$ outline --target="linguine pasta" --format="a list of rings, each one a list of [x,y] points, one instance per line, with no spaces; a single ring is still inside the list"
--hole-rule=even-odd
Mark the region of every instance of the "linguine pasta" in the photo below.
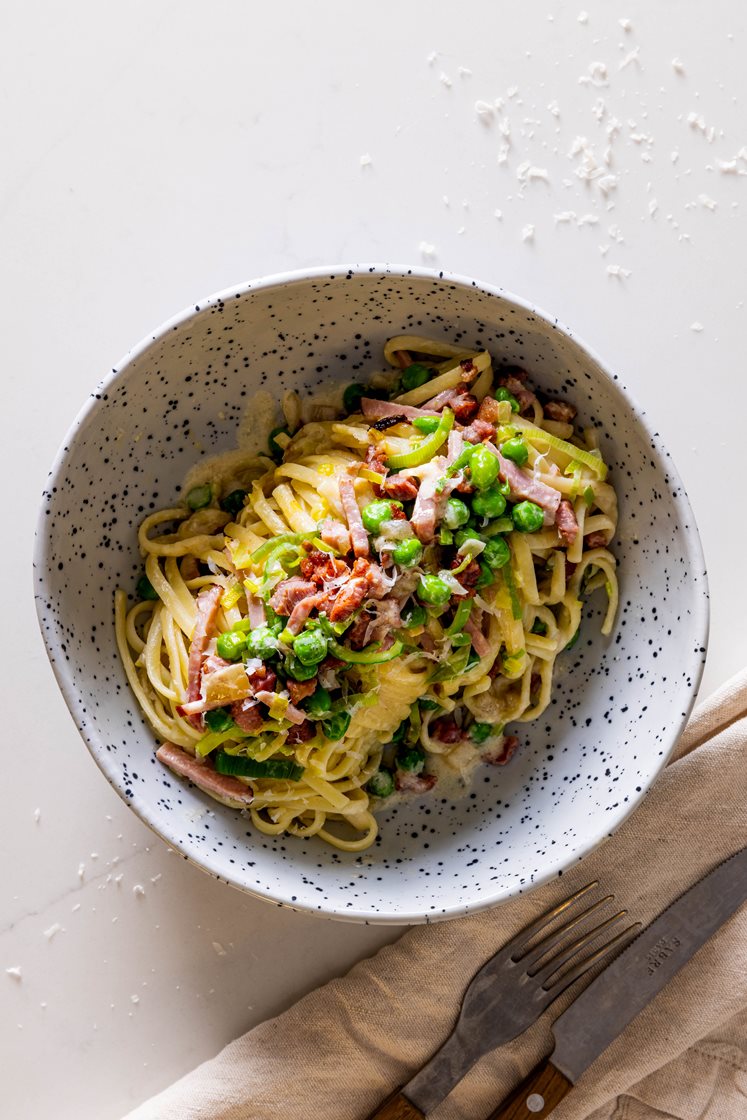
[[[250,816],[258,832],[319,837],[340,849],[359,852],[372,844],[378,832],[375,811],[391,797],[422,795],[451,776],[466,785],[476,764],[506,764],[519,745],[505,726],[535,720],[550,702],[557,658],[577,639],[585,596],[603,587],[609,601],[601,633],[611,633],[617,605],[616,562],[608,547],[616,531],[617,502],[593,431],[578,430],[572,403],[539,397],[521,369],[493,367],[490,355],[413,335],[389,339],[383,353],[391,370],[373,386],[348,386],[341,409],[313,403],[305,416],[295,393],[285,397],[286,426],[272,433],[269,456],[234,452],[196,467],[178,504],[145,517],[138,534],[145,565],[134,606],[120,589],[114,601],[117,643],[131,688],[160,741],[158,759],[212,796]]]

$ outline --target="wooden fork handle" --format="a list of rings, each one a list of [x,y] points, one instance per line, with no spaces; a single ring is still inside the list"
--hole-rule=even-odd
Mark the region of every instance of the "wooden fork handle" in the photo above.
[[[371,1114],[368,1120],[424,1120],[424,1114],[411,1103],[399,1090],[395,1090],[379,1107],[376,1111]]]
[[[543,1120],[551,1114],[554,1109],[573,1087],[573,1083],[568,1080],[548,1059],[538,1065],[528,1076],[490,1116],[487,1120]]]

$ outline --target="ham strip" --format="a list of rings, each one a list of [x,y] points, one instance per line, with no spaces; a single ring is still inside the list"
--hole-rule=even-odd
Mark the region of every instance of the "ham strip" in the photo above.
[[[356,557],[367,557],[369,553],[369,544],[368,535],[363,525],[360,511],[355,494],[354,485],[352,479],[344,478],[339,481],[339,489],[342,505],[351,535],[353,550]]]
[[[562,541],[568,547],[572,546],[578,534],[579,527],[572,504],[566,498],[560,501],[556,514],[555,522]]]
[[[311,612],[326,602],[328,597],[326,593],[322,592],[307,597],[296,603],[287,622],[286,627],[293,635],[298,635],[303,628]]]
[[[323,542],[336,549],[339,553],[343,555],[351,550],[351,541],[349,531],[342,523],[331,518],[327,518],[322,521],[320,528],[320,535]]]
[[[425,413],[431,415],[443,409],[458,397],[459,393],[457,389],[452,387],[438,394],[424,403],[423,409],[431,411]]]
[[[428,544],[434,539],[436,523],[437,505],[436,487],[438,482],[438,477],[434,472],[422,478],[411,516],[411,524],[421,544]]]
[[[473,608],[472,615],[468,620],[465,626],[465,632],[470,636],[473,648],[480,658],[485,656],[490,652],[490,647],[481,629],[482,621],[482,610]]]
[[[208,763],[200,761],[175,745],[167,742],[161,745],[156,752],[156,757],[176,773],[188,779],[205,792],[233,803],[234,807],[242,808],[250,804],[254,798],[253,789],[233,776],[218,774]]]
[[[309,596],[316,594],[317,588],[314,583],[299,577],[293,577],[283,581],[276,588],[270,600],[270,606],[278,614],[285,617],[290,616],[296,605]]]
[[[535,478],[514,464],[511,460],[507,460],[493,444],[485,442],[484,446],[498,457],[500,477],[509,483],[512,498],[518,498],[531,501],[540,506],[545,512],[545,525],[553,525],[561,499],[560,493]]]
[[[265,605],[262,599],[258,596],[253,594],[248,596],[248,618],[252,629],[258,628],[266,623]]]
[[[361,401],[361,410],[365,418],[374,421],[396,416],[402,416],[408,420],[417,417],[433,416],[437,414],[426,407],[418,407],[410,406],[393,401],[377,400],[363,397]],[[453,394],[453,389],[447,392]]]
[[[188,682],[185,699],[188,703],[200,700],[202,667],[204,658],[218,611],[223,589],[217,584],[199,593],[196,603],[198,614],[190,645],[188,668]],[[196,727],[201,728],[202,722],[200,715],[189,715],[189,720]]]

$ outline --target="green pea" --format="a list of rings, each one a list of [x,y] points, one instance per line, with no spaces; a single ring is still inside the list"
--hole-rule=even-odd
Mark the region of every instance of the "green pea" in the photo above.
[[[143,574],[138,581],[136,585],[136,594],[140,600],[156,601],[159,597],[153,586],[147,576]]]
[[[528,459],[528,448],[526,443],[521,437],[513,437],[501,445],[501,452],[505,458],[512,460],[517,466],[521,466],[525,465]]]
[[[401,375],[401,384],[403,389],[407,391],[417,388],[426,383],[430,378],[431,374],[431,370],[419,363],[413,363],[404,369]]]
[[[278,642],[276,636],[270,628],[271,627],[264,625],[251,630],[246,636],[246,653],[248,657],[260,659],[264,661],[276,654]]]
[[[465,503],[459,499],[451,497],[447,501],[443,519],[447,527],[451,530],[455,530],[467,524],[470,514],[469,509]]]
[[[505,387],[497,388],[495,395],[495,399],[499,401],[507,401],[510,403],[512,412],[518,413],[520,410],[520,406],[517,398],[508,391]]]
[[[470,460],[470,474],[472,483],[480,490],[486,490],[497,480],[499,468],[499,462],[496,456],[483,445],[479,445],[472,454]]]
[[[548,631],[548,627],[546,623],[539,618],[535,618],[531,628],[531,633],[541,636],[546,636]]]
[[[451,590],[441,577],[429,574],[421,576],[417,590],[418,597],[424,602],[436,605],[443,605],[447,603],[451,596]]]
[[[493,518],[500,517],[504,512],[506,508],[506,499],[497,487],[493,487],[475,495],[472,500],[472,509],[474,513],[482,517]]]
[[[404,567],[411,567],[419,563],[423,555],[423,547],[419,541],[415,538],[411,538],[406,540],[400,541],[392,551],[392,559],[394,563]]]
[[[385,499],[372,502],[365,506],[362,511],[361,515],[364,526],[369,533],[378,533],[382,524],[386,521],[393,519],[392,509],[395,508],[403,509],[401,502]]]
[[[332,715],[329,719],[322,721],[322,729],[326,738],[333,741],[337,741],[343,738],[348,729],[351,721],[350,713],[342,711]]]
[[[424,625],[427,620],[427,613],[424,607],[418,604],[413,604],[404,620],[404,626],[409,629],[415,628]]]
[[[343,406],[347,413],[353,413],[360,410],[360,402],[362,398],[366,393],[365,387],[358,383],[350,383],[343,392]]]
[[[219,656],[228,661],[236,661],[240,660],[245,649],[247,640],[245,635],[240,632],[234,631],[227,631],[218,636],[216,644],[216,650]]]
[[[508,545],[504,538],[499,536],[491,539],[486,544],[486,546],[481,555],[481,559],[493,570],[504,566],[510,560],[510,550]]]
[[[328,690],[318,685],[315,691],[304,703],[305,709],[309,715],[319,718],[324,716],[331,711],[331,697]]]
[[[454,534],[454,543],[457,548],[461,547],[469,541],[480,541],[481,539],[480,535],[476,529],[469,527],[471,528],[457,530]]]
[[[186,504],[191,510],[195,511],[209,506],[212,500],[212,488],[210,484],[205,484],[193,488],[186,494]]]
[[[236,726],[229,712],[226,708],[219,708],[206,712],[204,715],[205,724],[210,732],[224,732],[235,726]]]
[[[285,669],[288,676],[297,681],[302,682],[310,679],[316,676],[317,672],[317,665],[304,665],[297,656],[290,655],[285,662]]]
[[[312,666],[316,665],[326,657],[327,651],[327,640],[321,630],[315,629],[304,631],[296,637],[293,643],[294,655],[305,665]]]
[[[234,518],[242,511],[248,491],[241,489],[235,489],[228,494],[220,503],[222,509],[230,514]]]
[[[393,776],[389,770],[382,768],[372,775],[365,788],[373,796],[379,798],[389,797],[395,788]]]
[[[268,438],[268,445],[271,456],[277,461],[282,460],[284,453],[284,448],[274,439],[280,433],[289,434],[288,426],[279,426],[272,429]]]
[[[483,743],[490,737],[493,732],[493,725],[482,722],[474,722],[470,728],[470,735],[473,741],[479,744]]]
[[[437,429],[440,421],[437,417],[423,416],[425,417],[414,417],[411,421],[412,426],[418,431],[426,435],[431,434]]]
[[[486,563],[478,561],[480,569],[480,575],[476,581],[475,586],[478,590],[493,583],[495,578],[491,569]]]
[[[536,532],[541,528],[544,522],[544,514],[542,508],[536,504],[530,501],[522,501],[513,507],[512,512],[512,517],[515,528],[521,532]]]
[[[415,746],[399,752],[397,756],[397,765],[399,769],[414,774],[418,774],[424,769],[425,763],[425,753],[421,747]]]

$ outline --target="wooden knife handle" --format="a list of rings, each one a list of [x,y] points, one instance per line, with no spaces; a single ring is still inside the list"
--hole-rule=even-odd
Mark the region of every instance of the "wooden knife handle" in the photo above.
[[[424,1120],[424,1114],[418,1109],[397,1089],[382,1103],[376,1111],[371,1114],[368,1120]]]
[[[543,1120],[551,1114],[554,1109],[574,1086],[548,1059],[538,1065],[528,1076],[490,1116],[487,1120]]]

